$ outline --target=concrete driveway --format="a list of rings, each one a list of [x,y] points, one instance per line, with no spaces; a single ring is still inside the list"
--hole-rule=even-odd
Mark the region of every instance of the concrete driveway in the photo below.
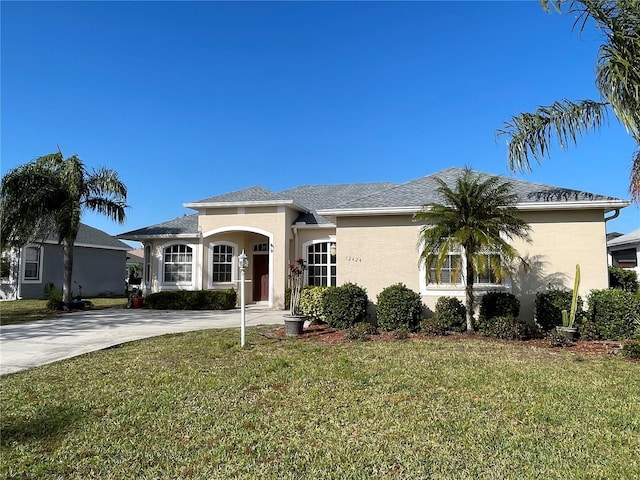
[[[67,313],[52,319],[13,325],[0,326],[0,375],[14,372],[76,356],[126,342],[171,333],[175,333],[215,328],[238,327],[238,340],[240,340],[240,309],[224,311],[176,311],[108,308],[108,309]],[[246,308],[246,326],[266,324],[283,324],[283,311],[270,310],[252,306]]]

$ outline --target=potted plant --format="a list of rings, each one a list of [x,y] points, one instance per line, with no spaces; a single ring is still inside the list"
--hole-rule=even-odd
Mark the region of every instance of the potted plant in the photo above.
[[[571,308],[570,313],[566,310],[562,310],[562,326],[557,326],[556,330],[565,335],[568,339],[573,340],[577,337],[577,328],[574,327],[577,308],[578,290],[580,282],[580,267],[577,263],[574,284],[572,295]]]
[[[285,329],[286,336],[295,336],[300,335],[303,331],[304,323],[308,317],[302,314],[300,307],[300,296],[304,280],[304,272],[306,269],[306,264],[303,258],[298,257],[294,263],[289,263],[288,268],[288,275],[291,293],[290,298],[290,312],[284,315]]]

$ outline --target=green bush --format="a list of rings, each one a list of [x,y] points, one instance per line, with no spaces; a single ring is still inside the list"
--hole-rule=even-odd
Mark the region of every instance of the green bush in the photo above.
[[[549,331],[562,324],[562,311],[571,312],[572,295],[572,291],[556,289],[547,291],[537,293],[535,299],[535,317],[537,322],[544,331]],[[579,319],[583,316],[583,303],[582,298],[578,295],[577,302],[576,318]]]
[[[237,300],[237,292],[233,289],[208,291],[207,290],[189,291],[184,290],[170,291],[164,291],[150,294],[145,297],[145,307],[152,309],[187,310],[227,310],[235,307]]]
[[[430,318],[423,319],[420,325],[420,329],[423,334],[433,336],[440,336],[446,334],[447,330],[443,324],[440,320],[434,316]]]
[[[622,352],[624,356],[629,358],[640,359],[640,340],[630,340],[623,345]]]
[[[632,338],[636,335],[640,335],[640,297],[633,293],[617,289],[605,289],[601,290],[592,290],[588,297],[588,303],[589,307],[587,315],[587,320],[595,323],[598,332],[601,337],[606,339],[619,340]]]
[[[512,316],[498,316],[487,320],[485,334],[496,338],[510,340],[524,340],[532,338],[536,335],[535,327],[527,323],[521,321],[517,318]]]
[[[403,283],[398,283],[384,289],[377,297],[378,304],[376,309],[378,326],[382,329],[388,331],[396,330],[403,328],[409,331],[413,331],[418,328],[422,315],[423,307],[420,295],[406,287]]]
[[[44,299],[47,300],[47,304],[46,308],[51,311],[59,311],[64,309],[63,297],[61,292],[57,289],[53,283],[48,283],[44,285]]]
[[[581,323],[577,325],[579,336],[583,340],[591,341],[600,339],[601,338],[598,332],[597,325],[592,321],[586,321]]]
[[[324,321],[324,313],[322,305],[322,298],[328,287],[324,286],[304,286],[301,292],[300,299],[300,308],[303,314],[309,316],[312,322],[316,323]]]
[[[338,287],[328,287],[322,296],[322,309],[325,321],[334,328],[343,329],[349,328],[365,319],[368,299],[365,289],[353,283],[347,283]]]
[[[463,303],[456,297],[443,297],[438,298],[435,308],[435,311],[433,317],[434,322],[436,322],[446,331],[451,331],[462,332],[466,331],[466,309]]]
[[[375,335],[377,331],[376,327],[369,323],[365,322],[360,322],[349,328],[345,332],[344,339],[351,341],[366,341],[370,339],[370,335]]]
[[[610,266],[609,269],[609,284],[611,289],[619,289],[630,292],[635,293],[639,290],[639,284],[637,274],[634,270],[624,269],[618,267]]]
[[[512,317],[516,318],[519,316],[520,308],[520,301],[512,294],[507,292],[491,291],[486,293],[481,297],[480,301],[479,324],[482,325],[486,323],[491,319],[497,317]]]

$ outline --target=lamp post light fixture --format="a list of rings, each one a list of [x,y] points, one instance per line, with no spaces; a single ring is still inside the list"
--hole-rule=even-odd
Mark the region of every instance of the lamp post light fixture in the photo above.
[[[241,276],[240,281],[240,291],[241,313],[241,347],[244,347],[245,343],[245,321],[246,317],[245,306],[245,270],[248,266],[248,258],[243,248],[241,255],[238,256],[238,266],[240,269]]]

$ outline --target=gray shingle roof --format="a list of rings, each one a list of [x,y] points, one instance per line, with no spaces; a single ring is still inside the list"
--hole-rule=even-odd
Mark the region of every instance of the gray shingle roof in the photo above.
[[[262,187],[258,186],[254,186],[244,189],[208,198],[192,203],[227,203],[262,201],[274,201],[291,200],[290,197],[280,195]]]
[[[369,195],[389,188],[396,185],[394,183],[386,182],[378,183],[348,184],[329,185],[303,186],[294,188],[281,192],[281,195],[291,198],[297,203],[309,209],[309,211],[300,215],[295,222],[303,222],[307,224],[324,224],[329,223],[325,218],[318,215],[317,210],[334,208],[343,203],[353,199]]]
[[[640,228],[629,233],[615,238],[607,242],[607,246],[615,246],[629,244],[635,244],[640,243]]]
[[[111,249],[129,250],[132,248],[123,242],[103,231],[80,222],[78,234],[75,241],[75,245],[85,245],[99,247],[105,247]],[[47,238],[46,242],[58,242],[57,236],[51,235]]]
[[[456,179],[463,169],[459,168],[449,168],[431,175],[426,176],[359,198],[339,204],[335,209],[357,209],[380,208],[416,207],[438,201],[437,189],[439,185],[435,178],[439,178],[448,185],[453,185]],[[580,191],[531,182],[501,177],[512,184],[514,192],[518,195],[520,203],[537,203],[567,201],[619,200],[614,198]],[[480,172],[475,172],[485,177],[490,175]]]
[[[439,185],[435,178],[439,178],[451,186],[463,168],[450,168],[399,185],[389,182],[328,185],[311,185],[295,187],[278,193],[256,186],[204,199],[187,205],[192,206],[199,204],[241,204],[245,202],[294,202],[296,207],[307,209],[296,218],[295,222],[303,222],[310,225],[331,223],[327,219],[318,214],[318,211],[355,210],[406,208],[418,208],[422,205],[438,201],[437,190]],[[621,201],[617,198],[537,183],[501,177],[510,182],[521,203],[541,203],[571,201],[593,201],[602,200]],[[198,235],[198,213],[117,235],[121,238],[130,239],[169,235]],[[490,174],[475,172],[484,177]]]
[[[116,237],[126,239],[138,237],[150,237],[166,235],[192,234],[196,235],[198,232],[198,214],[194,214],[190,215],[185,215],[166,222],[161,223],[120,234]]]

